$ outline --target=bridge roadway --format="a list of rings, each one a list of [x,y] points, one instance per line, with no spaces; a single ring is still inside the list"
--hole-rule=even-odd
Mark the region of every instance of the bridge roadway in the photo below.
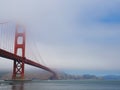
[[[19,56],[12,53],[4,50],[2,49],[0,49],[0,57],[1,57],[15,61],[13,60],[16,60],[22,62],[22,59],[25,59],[24,62],[26,64],[34,66],[45,70],[52,73],[54,78],[58,77],[57,76],[55,72],[49,68],[40,64],[37,63],[24,57]]]

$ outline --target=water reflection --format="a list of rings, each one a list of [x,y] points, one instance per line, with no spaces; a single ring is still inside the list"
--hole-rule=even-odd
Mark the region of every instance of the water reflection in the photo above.
[[[13,83],[11,90],[24,90],[24,82],[18,82],[20,83],[16,82],[18,83]]]

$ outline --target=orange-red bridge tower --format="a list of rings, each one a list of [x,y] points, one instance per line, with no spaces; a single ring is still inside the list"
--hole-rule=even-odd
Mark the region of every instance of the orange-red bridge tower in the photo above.
[[[15,39],[14,50],[14,54],[17,55],[21,56],[22,58],[23,56],[22,61],[18,60],[14,60],[13,68],[13,72],[12,79],[24,79],[24,68],[25,54],[25,30],[26,29],[22,28],[23,29],[19,28],[19,25],[16,26]]]

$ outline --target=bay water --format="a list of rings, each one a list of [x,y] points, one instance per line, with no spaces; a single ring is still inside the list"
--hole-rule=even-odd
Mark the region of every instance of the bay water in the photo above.
[[[36,81],[29,81],[25,82],[21,81],[23,82],[13,81],[15,82],[11,81],[13,82],[9,81],[0,81],[0,90],[120,90],[120,81],[118,80],[38,80]]]

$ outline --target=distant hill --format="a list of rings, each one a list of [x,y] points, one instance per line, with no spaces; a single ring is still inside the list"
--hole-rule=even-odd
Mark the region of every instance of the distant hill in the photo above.
[[[52,76],[52,74],[46,71],[27,71],[25,74],[25,79],[32,79],[33,81],[33,79],[46,80],[50,79]],[[1,74],[1,75],[0,79],[4,80],[8,80],[11,79],[12,75],[12,73],[6,72],[8,73]]]
[[[120,80],[120,75],[107,75],[102,77],[104,78],[102,79],[107,80]]]
[[[81,75],[72,75],[62,72],[57,72],[56,70],[56,73],[59,81],[60,80],[79,80],[83,79],[81,80],[86,79],[102,79],[99,77],[94,76],[96,75],[87,75],[89,74]],[[42,80],[47,80],[51,79],[52,75],[52,74],[46,71],[42,70],[40,71],[28,71],[25,73],[25,77],[26,79],[39,80],[37,79]],[[6,72],[2,73],[1,71],[0,76],[1,76],[0,79],[4,79],[2,80],[9,79],[7,80],[11,79],[12,75],[12,73]]]
[[[0,71],[0,80],[3,76],[4,75],[8,73],[8,71],[7,71]]]
[[[82,75],[73,75],[62,72],[60,72],[56,71],[57,77],[58,75],[58,80],[85,80],[89,79],[100,80],[120,80],[120,75],[113,75],[99,76],[98,78],[98,76],[86,74]],[[52,74],[46,71],[42,70],[38,71],[28,71],[25,73],[25,77],[26,79],[39,80],[50,80],[52,76]],[[7,80],[11,79],[12,75],[12,73],[6,72],[0,72],[0,79],[4,79],[2,80],[9,79]]]

